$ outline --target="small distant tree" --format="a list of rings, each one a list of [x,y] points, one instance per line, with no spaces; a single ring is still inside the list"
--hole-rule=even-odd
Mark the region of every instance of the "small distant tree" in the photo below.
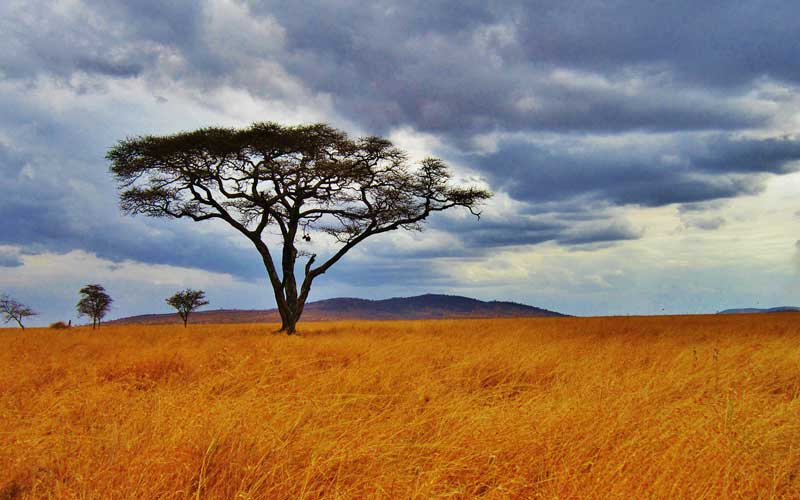
[[[178,314],[186,327],[190,313],[203,306],[210,304],[205,298],[205,291],[199,290],[187,289],[177,292],[172,296],[165,300],[168,304],[177,310]]]
[[[76,307],[79,316],[86,316],[92,318],[92,324],[93,330],[99,326],[102,319],[110,309],[113,300],[106,292],[103,286],[96,284],[85,285],[80,291],[81,297]]]
[[[0,297],[0,312],[3,316],[4,322],[8,323],[13,320],[17,322],[20,327],[24,330],[25,328],[22,321],[26,318],[38,315],[39,314],[29,307],[13,299],[6,294],[2,294]]]

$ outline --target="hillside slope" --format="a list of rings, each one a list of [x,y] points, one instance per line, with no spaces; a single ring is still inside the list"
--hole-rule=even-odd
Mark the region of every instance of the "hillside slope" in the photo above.
[[[381,300],[373,300],[353,298],[335,298],[308,303],[305,308],[302,320],[309,321],[342,320],[348,319],[367,320],[398,320],[452,318],[536,317],[566,316],[549,310],[512,302],[494,301],[485,301],[459,296],[432,294],[410,297],[400,297]],[[193,313],[190,317],[190,323],[235,323],[276,322],[280,321],[277,310],[229,310],[221,309]],[[165,314],[151,314],[121,318],[110,322],[117,324],[153,324],[176,323],[180,320],[175,312]]]
[[[766,308],[743,308],[729,309],[723,310],[718,312],[718,314],[743,314],[766,313],[793,312],[800,312],[800,308],[796,307],[786,306],[780,306],[782,307]]]

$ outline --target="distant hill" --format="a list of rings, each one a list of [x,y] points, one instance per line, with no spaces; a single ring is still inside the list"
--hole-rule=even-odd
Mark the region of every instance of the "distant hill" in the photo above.
[[[765,313],[793,312],[800,312],[800,308],[796,307],[786,306],[780,306],[782,307],[766,308],[748,308],[728,309],[718,312],[718,314],[742,314]]]
[[[536,317],[546,317],[567,316],[556,312],[513,302],[493,301],[488,302],[460,296],[428,294],[412,297],[401,297],[382,300],[372,300],[353,298],[336,298],[307,303],[301,321],[350,320],[402,320],[452,318]],[[238,310],[220,309],[195,312],[190,317],[190,323],[240,323],[279,322],[280,318],[277,309],[263,310]],[[176,312],[166,314],[151,314],[121,318],[108,322],[114,324],[155,324],[176,323],[180,321]]]

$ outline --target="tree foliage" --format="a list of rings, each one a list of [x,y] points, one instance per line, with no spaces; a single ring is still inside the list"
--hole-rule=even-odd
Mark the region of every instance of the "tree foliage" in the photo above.
[[[221,220],[233,227],[253,244],[262,257],[282,320],[282,330],[292,333],[301,315],[313,281],[328,270],[350,250],[369,237],[398,229],[421,230],[423,221],[432,213],[461,206],[478,216],[477,206],[491,194],[482,188],[454,186],[448,167],[440,159],[428,158],[415,165],[410,164],[406,153],[387,140],[379,137],[350,138],[343,132],[324,124],[286,127],[273,123],[258,123],[244,129],[208,128],[167,136],[143,136],[120,141],[106,154],[119,187],[121,208],[125,213],[161,217],[186,218],[196,221]],[[315,233],[327,235],[328,250],[323,259],[311,236]],[[280,243],[271,244],[268,229],[279,232]],[[299,281],[296,276],[296,266],[303,272]],[[272,254],[278,251],[279,261]]]
[[[200,290],[187,289],[177,292],[165,300],[168,304],[177,310],[178,314],[183,322],[185,327],[187,326],[190,313],[203,306],[210,304],[205,298],[205,292]]]
[[[92,319],[92,325],[93,329],[99,326],[101,321],[111,307],[113,300],[106,292],[104,287],[98,284],[90,284],[80,289],[81,298],[77,304],[76,308],[79,316],[86,316]]]
[[[0,313],[3,317],[5,323],[8,323],[13,320],[24,330],[23,320],[29,317],[39,315],[33,309],[19,302],[5,294],[0,294]]]

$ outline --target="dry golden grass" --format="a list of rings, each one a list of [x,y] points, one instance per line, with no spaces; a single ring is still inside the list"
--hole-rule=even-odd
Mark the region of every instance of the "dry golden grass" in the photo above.
[[[800,498],[800,317],[785,315],[327,323],[301,325],[302,337],[269,336],[264,325],[108,327],[99,330],[0,330],[0,498],[314,498],[693,498]]]

